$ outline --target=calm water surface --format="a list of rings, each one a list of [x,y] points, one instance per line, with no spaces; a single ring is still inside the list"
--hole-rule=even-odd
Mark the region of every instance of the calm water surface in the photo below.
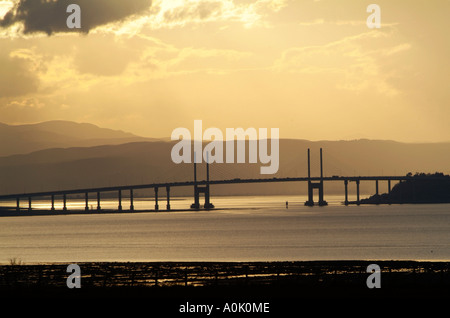
[[[326,207],[303,207],[304,197],[266,196],[262,197],[213,197],[212,202],[217,206],[225,209],[215,211],[159,212],[83,215],[0,217],[0,263],[7,263],[15,257],[25,263],[103,261],[256,261],[382,259],[409,260],[450,260],[450,204],[418,205],[342,206],[339,202],[343,198],[326,196],[330,205]],[[193,199],[187,198],[170,202],[173,208],[187,208]],[[153,201],[135,199],[136,208],[152,207]],[[70,203],[69,208],[79,208],[84,206],[84,200]],[[104,200],[103,208],[115,207],[117,202]],[[289,209],[285,208],[285,200],[289,200]],[[162,207],[166,202],[160,201]]]

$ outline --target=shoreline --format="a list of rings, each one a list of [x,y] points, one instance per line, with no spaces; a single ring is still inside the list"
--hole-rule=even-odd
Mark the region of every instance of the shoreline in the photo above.
[[[116,297],[131,298],[153,297],[154,299],[173,300],[181,298],[198,299],[213,298],[220,299],[232,296],[238,299],[249,299],[249,295],[259,298],[277,299],[310,298],[345,298],[349,297],[364,298],[450,298],[450,261],[376,260],[340,260],[336,261],[294,261],[250,262],[79,262],[82,288],[74,290],[66,287],[68,263],[61,263],[30,265],[0,265],[0,296],[12,296],[71,297],[75,294],[79,297],[86,298]],[[380,265],[381,289],[369,289],[365,283],[369,275],[366,268],[371,264]]]
[[[90,210],[56,210],[40,209],[30,210],[22,207],[19,213],[15,208],[0,208],[0,217],[40,216],[55,215],[83,215],[120,214],[147,213],[160,213],[183,212],[219,211],[222,210],[233,210],[237,207],[221,208],[216,207],[207,209],[207,208],[194,209],[190,208],[176,209],[161,209],[157,210],[151,209],[141,209],[129,210],[125,209],[121,210],[115,209],[104,209],[98,210],[94,209]],[[347,205],[349,206],[358,205],[404,205],[411,204],[415,205],[430,204],[450,204],[450,202],[377,202],[349,201]],[[242,207],[241,209],[258,209],[255,207]],[[345,206],[345,202],[340,202],[340,206]]]
[[[34,210],[30,211],[27,209],[23,209],[19,212],[14,208],[10,209],[0,209],[0,217],[10,217],[33,216],[40,216],[77,215],[81,215],[85,214],[90,215],[115,214],[122,214],[145,213],[160,213],[183,212],[191,212],[210,211],[225,210],[228,208],[195,209],[188,208],[184,209],[172,209],[168,210],[164,209],[158,210],[151,209],[137,210],[123,210],[113,209],[91,210],[53,210]]]
[[[411,205],[440,204],[450,204],[450,201],[436,202],[416,202],[412,201],[408,202],[409,201],[400,202],[392,201],[394,202],[389,201],[381,202],[369,201],[365,201],[369,199],[363,199],[359,202],[355,201],[350,201],[349,200],[348,205],[400,205],[407,204]],[[342,202],[343,205],[346,202]]]

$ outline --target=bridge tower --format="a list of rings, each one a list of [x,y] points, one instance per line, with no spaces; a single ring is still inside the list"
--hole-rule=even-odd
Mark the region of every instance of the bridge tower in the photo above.
[[[194,202],[195,203],[191,204],[191,209],[200,209],[200,193],[204,193],[205,197],[205,201],[204,208],[206,209],[210,209],[214,208],[214,206],[210,201],[210,194],[209,173],[209,157],[207,153],[206,168],[206,177],[207,175],[206,183],[203,187],[197,184],[196,167],[196,161],[195,159],[196,157],[194,153]]]
[[[308,199],[305,203],[306,206],[314,206],[313,193],[314,189],[318,189],[319,191],[319,198],[318,205],[321,206],[326,206],[327,204],[328,203],[324,200],[323,179],[323,165],[322,148],[320,148],[320,181],[315,183],[311,181],[310,164],[310,150],[308,147]]]

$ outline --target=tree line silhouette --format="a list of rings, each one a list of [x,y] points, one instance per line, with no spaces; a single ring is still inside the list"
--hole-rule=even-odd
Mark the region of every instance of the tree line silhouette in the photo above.
[[[404,203],[450,203],[450,175],[445,175],[441,172],[429,173],[421,173],[417,172],[413,175],[410,171],[406,176],[410,178],[395,185],[390,192],[379,195],[376,194],[366,199],[361,200],[361,204]]]

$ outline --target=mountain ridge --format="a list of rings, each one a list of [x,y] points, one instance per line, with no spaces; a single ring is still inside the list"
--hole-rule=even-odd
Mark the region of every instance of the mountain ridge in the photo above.
[[[177,141],[164,141],[157,140],[125,143],[117,145],[104,145],[89,147],[52,148],[25,154],[0,157],[0,193],[4,194],[47,191],[67,189],[139,184],[158,182],[188,181],[193,179],[193,165],[185,163],[176,164],[171,161],[171,150]],[[343,176],[370,175],[405,175],[409,172],[437,172],[450,173],[450,143],[426,144],[410,144],[398,142],[362,140],[346,141],[325,141],[321,142],[290,139],[280,139],[280,169],[275,175],[260,175],[261,163],[214,163],[210,165],[211,179],[297,177],[307,176],[307,149],[311,148],[311,176],[319,176],[319,149],[323,147],[324,157],[324,176],[338,175]],[[252,185],[214,186],[214,194],[282,194],[305,193],[304,186],[291,184],[267,185]],[[327,183],[326,192],[341,192],[342,184]],[[205,179],[205,165],[198,164],[198,180]],[[374,185],[365,183],[361,185],[362,194],[366,189],[370,194]],[[192,189],[182,189],[181,193],[190,194]]]
[[[78,123],[70,121],[56,120],[38,123],[19,125],[9,125],[4,123],[0,123],[0,156],[7,156],[17,154],[27,154],[36,151],[51,148],[87,147],[105,144],[120,144],[135,141],[147,141],[153,139],[135,135],[124,131],[107,128],[103,128],[89,123]]]

